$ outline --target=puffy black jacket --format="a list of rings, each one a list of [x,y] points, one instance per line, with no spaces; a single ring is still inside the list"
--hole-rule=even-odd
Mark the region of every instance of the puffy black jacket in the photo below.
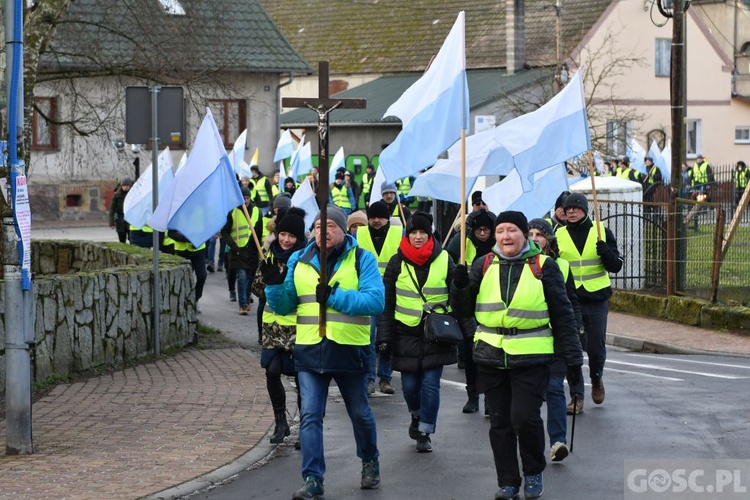
[[[396,282],[401,271],[401,264],[405,258],[400,250],[390,259],[383,277],[385,289],[385,310],[378,318],[377,339],[378,344],[385,342],[390,345],[392,368],[397,371],[413,373],[441,366],[457,363],[457,346],[451,345],[427,342],[424,337],[424,319],[415,327],[408,326],[395,319],[396,291]],[[426,281],[430,266],[442,250],[442,246],[436,240],[433,252],[425,266],[415,266],[414,277],[421,288]],[[452,281],[455,264],[448,258],[447,284],[448,288]],[[466,336],[473,335],[470,325],[468,329],[461,328]]]
[[[578,323],[572,306],[566,292],[566,285],[556,262],[551,258],[547,258],[542,267],[542,286],[549,313],[550,321],[554,339],[555,356],[563,358],[567,366],[581,366],[583,362],[582,351],[578,333]],[[469,273],[469,285],[461,290],[452,284],[450,294],[450,303],[459,318],[473,317],[478,293],[484,274],[485,258],[475,260]],[[530,241],[530,250],[517,260],[508,260],[500,259],[500,290],[503,301],[508,304],[514,295],[524,267],[529,265],[527,259],[541,252],[535,243]],[[523,355],[516,366],[530,366],[550,363],[554,357],[550,355]]]

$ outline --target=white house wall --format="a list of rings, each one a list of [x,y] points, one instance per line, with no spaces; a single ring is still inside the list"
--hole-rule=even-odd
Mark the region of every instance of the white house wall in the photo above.
[[[641,116],[642,120],[634,125],[636,139],[647,149],[646,134],[653,129],[662,129],[670,136],[670,78],[655,76],[655,39],[660,38],[672,39],[672,21],[660,28],[651,23],[649,11],[644,11],[644,3],[639,1],[620,1],[614,3],[586,39],[582,48],[572,55],[582,69],[590,65],[595,75],[607,61],[587,60],[587,54],[602,46],[608,34],[613,35],[612,57],[634,57],[640,59],[642,64],[628,70],[626,75],[606,78],[606,85],[612,85],[611,97],[602,93],[595,96],[601,99],[599,116],[613,118],[612,106],[616,106],[621,110],[630,110],[634,115]],[[748,146],[734,144],[734,131],[736,125],[750,125],[750,115],[746,104],[732,97],[732,59],[722,52],[720,45],[706,37],[707,26],[716,31],[716,27],[692,11],[687,17],[687,118],[702,120],[702,151],[713,164],[733,163],[740,159],[750,157]],[[733,32],[723,35],[731,39]]]

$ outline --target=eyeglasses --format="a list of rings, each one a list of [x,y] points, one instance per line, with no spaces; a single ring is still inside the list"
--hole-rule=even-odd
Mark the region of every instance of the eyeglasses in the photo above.
[[[490,233],[491,231],[491,229],[486,227],[482,227],[475,229],[475,232],[480,233]]]

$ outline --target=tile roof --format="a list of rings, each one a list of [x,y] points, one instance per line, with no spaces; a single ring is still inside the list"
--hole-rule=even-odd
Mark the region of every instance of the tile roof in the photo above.
[[[70,4],[41,61],[42,73],[72,68],[105,73],[110,69],[157,72],[165,76],[186,71],[281,72],[293,71],[308,73],[313,70],[292,47],[266,13],[258,0],[179,0],[187,15],[168,15],[159,0],[77,0]]]
[[[423,71],[446,37],[460,10],[466,11],[466,49],[467,67],[472,69],[501,68],[506,66],[506,2],[499,0],[260,0],[286,37],[307,61],[329,60],[332,74],[411,72]],[[531,66],[556,64],[556,19],[553,0],[525,0],[527,63]],[[613,0],[562,0],[562,54],[570,54]]]
[[[388,107],[395,102],[422,74],[411,74],[409,75],[385,76],[337,94],[333,97],[346,98],[367,98],[367,106],[365,110],[350,109],[334,110],[329,119],[331,124],[344,125],[391,125],[401,123],[397,118],[391,117],[381,120]],[[470,108],[474,109],[546,77],[551,79],[551,70],[546,67],[521,71],[509,77],[504,70],[468,70]],[[285,128],[308,127],[315,126],[317,122],[317,114],[307,109],[297,109],[281,114],[281,126]]]

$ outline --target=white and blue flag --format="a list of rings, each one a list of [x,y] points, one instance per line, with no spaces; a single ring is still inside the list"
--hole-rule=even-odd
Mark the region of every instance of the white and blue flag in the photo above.
[[[129,190],[123,205],[124,217],[127,222],[134,227],[141,228],[147,225],[153,211],[152,205],[153,183],[153,163],[149,165]],[[167,146],[158,156],[158,193],[160,201],[175,178],[170,150]]]
[[[178,230],[197,248],[220,230],[226,222],[227,214],[233,209],[243,204],[244,200],[237,182],[220,134],[212,116],[211,111],[207,108],[205,117],[198,131],[193,148],[186,163],[162,197],[158,206],[150,220],[149,225],[160,232],[169,229]]]
[[[291,157],[295,150],[290,130],[285,130],[281,136],[278,142],[273,161],[276,162]]]

